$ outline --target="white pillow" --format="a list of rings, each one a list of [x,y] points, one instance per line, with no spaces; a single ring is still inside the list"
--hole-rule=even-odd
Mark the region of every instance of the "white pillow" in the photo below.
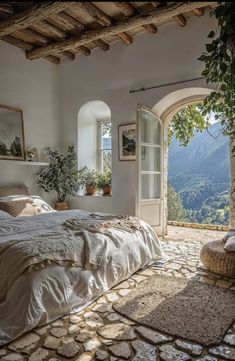
[[[232,237],[229,237],[225,244],[224,249],[228,251],[234,251],[235,253],[235,236],[230,236]]]
[[[55,210],[47,203],[41,198],[39,196],[17,195],[11,195],[13,196],[0,197],[0,210],[1,210],[8,213],[14,217],[21,216],[32,216],[50,212],[55,212]]]
[[[1,210],[0,211],[0,220],[11,218],[13,217],[8,213]]]

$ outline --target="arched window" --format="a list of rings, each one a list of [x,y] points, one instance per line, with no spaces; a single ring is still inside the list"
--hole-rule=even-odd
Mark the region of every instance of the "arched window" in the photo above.
[[[112,149],[111,132],[111,111],[107,104],[101,101],[95,100],[96,101],[91,101],[83,105],[79,111],[78,116],[78,159],[79,167],[87,166],[89,169],[93,169],[100,173],[102,173],[111,170]]]

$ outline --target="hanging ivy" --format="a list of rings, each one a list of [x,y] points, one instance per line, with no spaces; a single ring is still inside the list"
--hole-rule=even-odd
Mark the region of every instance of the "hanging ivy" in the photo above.
[[[220,120],[223,127],[223,133],[226,135],[235,136],[235,73],[235,2],[219,2],[219,5],[212,11],[211,15],[215,17],[218,21],[218,26],[216,31],[211,31],[207,37],[213,41],[206,43],[206,51],[198,58],[205,63],[205,68],[201,74],[205,77],[207,83],[215,84],[215,91],[205,98],[203,106],[203,115],[213,112],[215,113],[215,117],[219,122]]]

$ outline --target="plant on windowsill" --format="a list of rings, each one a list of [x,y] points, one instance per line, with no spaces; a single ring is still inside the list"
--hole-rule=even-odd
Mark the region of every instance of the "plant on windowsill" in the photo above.
[[[38,182],[39,187],[48,193],[54,190],[57,194],[57,198],[55,206],[55,210],[65,210],[69,209],[69,205],[65,198],[69,195],[75,195],[78,189],[79,183],[79,177],[77,163],[76,154],[73,146],[69,146],[65,155],[61,154],[58,150],[53,150],[49,147],[45,148],[47,159],[48,157],[49,166],[46,170],[41,168],[37,173],[39,177]]]
[[[109,196],[111,193],[112,178],[112,174],[111,171],[108,171],[104,173],[98,175],[97,185],[99,189],[101,189],[103,192],[103,196]]]
[[[78,171],[79,177],[80,182],[79,180],[80,185],[85,185],[86,189],[86,195],[93,195],[96,193],[97,185],[97,173],[95,170],[91,169],[90,169],[86,166],[80,170]]]

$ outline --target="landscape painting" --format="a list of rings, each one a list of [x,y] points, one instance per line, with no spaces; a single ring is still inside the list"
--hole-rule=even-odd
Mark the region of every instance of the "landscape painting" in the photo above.
[[[1,105],[0,106],[0,159],[6,159],[23,160],[25,159],[24,150],[24,143],[23,120],[23,116],[21,110]]]
[[[119,160],[136,160],[136,125],[137,124],[133,123],[132,124],[128,124],[122,125],[119,126]]]

